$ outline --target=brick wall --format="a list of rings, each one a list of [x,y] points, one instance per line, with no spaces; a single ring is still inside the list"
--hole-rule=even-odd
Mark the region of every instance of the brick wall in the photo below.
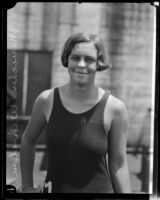
[[[143,122],[148,111],[147,111],[151,106],[151,92],[152,70],[153,72],[152,63],[152,53],[153,49],[152,45],[153,37],[153,7],[149,4],[124,3],[126,4],[110,4],[110,9],[106,10],[108,11],[107,15],[109,19],[107,22],[108,27],[110,31],[108,39],[109,39],[109,54],[113,67],[110,76],[111,86],[111,90],[115,95],[123,100],[126,104],[128,109],[130,122],[130,133],[129,135],[130,141],[133,145],[137,140],[141,133],[141,129],[143,126]],[[148,133],[146,131],[146,137],[148,137]],[[150,124],[148,124],[148,131],[149,129]]]
[[[17,36],[18,44],[18,49],[50,50],[54,51],[53,55],[52,70],[51,74],[52,78],[51,87],[61,85],[68,81],[67,69],[62,67],[60,59],[61,51],[63,45],[65,41],[72,33],[85,32],[91,32],[100,35],[104,41],[109,62],[111,62],[113,67],[107,71],[97,73],[96,83],[106,89],[110,89],[113,94],[124,101],[128,109],[130,122],[129,133],[129,144],[134,145],[140,136],[146,114],[148,107],[151,107],[151,102],[152,60],[153,21],[153,7],[148,3],[143,4],[133,3],[56,3],[23,3],[17,3],[15,7],[8,11],[8,29],[16,28],[19,32]],[[7,48],[11,48],[10,42]]]

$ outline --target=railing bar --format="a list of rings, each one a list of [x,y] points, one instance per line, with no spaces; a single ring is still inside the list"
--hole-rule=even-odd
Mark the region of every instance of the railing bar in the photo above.
[[[143,148],[139,148],[137,149],[133,147],[128,147],[127,150],[127,154],[151,154],[153,153],[153,149],[148,148],[148,150],[143,150]],[[7,144],[6,149],[12,151],[21,149],[20,148],[20,144],[14,145],[16,144],[12,145],[13,144]],[[36,150],[39,151],[41,151],[46,150],[46,145],[42,144],[37,144],[36,146]]]

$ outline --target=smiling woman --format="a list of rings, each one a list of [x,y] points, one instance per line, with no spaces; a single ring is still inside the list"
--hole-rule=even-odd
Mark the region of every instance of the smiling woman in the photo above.
[[[32,173],[33,169],[35,145],[41,129],[46,125],[46,140],[48,163],[47,173],[43,188],[43,193],[125,193],[130,193],[130,184],[128,167],[126,153],[126,148],[128,132],[128,117],[125,105],[118,99],[111,95],[110,91],[106,91],[95,84],[95,76],[97,72],[109,68],[106,60],[103,43],[98,36],[91,34],[77,34],[70,37],[65,44],[62,53],[62,64],[67,67],[70,78],[68,84],[42,92],[38,97],[34,105],[31,117],[22,139],[21,150],[21,156],[22,188],[24,192],[38,192],[33,187],[33,180]]]
[[[76,44],[84,43],[88,43],[90,42],[93,44],[97,51],[96,52],[96,58],[88,57],[86,57],[86,61],[91,62],[97,61],[98,65],[97,67],[97,71],[102,71],[111,67],[111,66],[107,61],[105,51],[103,44],[103,41],[97,35],[84,33],[81,33],[73,35],[65,42],[61,56],[61,60],[64,67],[68,67],[68,57],[71,53],[71,52]],[[76,61],[78,59],[77,57]]]
[[[97,51],[94,44],[91,42],[83,42],[85,43],[76,44],[72,50],[71,53],[68,58],[68,69],[70,77],[70,81],[72,85],[77,84],[83,86],[84,86],[87,84],[93,84],[93,83],[95,80],[95,76],[97,68]]]

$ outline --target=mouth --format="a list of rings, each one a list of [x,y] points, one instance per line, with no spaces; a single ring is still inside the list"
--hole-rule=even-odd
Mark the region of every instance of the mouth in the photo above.
[[[89,74],[86,72],[75,72],[74,70],[74,73],[79,74]]]

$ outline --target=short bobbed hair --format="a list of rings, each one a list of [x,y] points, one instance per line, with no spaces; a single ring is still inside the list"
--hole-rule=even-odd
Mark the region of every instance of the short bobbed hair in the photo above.
[[[107,63],[107,61],[105,51],[104,44],[101,38],[94,34],[82,33],[77,33],[79,34],[75,34],[68,38],[68,39],[65,43],[62,51],[61,58],[61,59],[63,66],[67,68],[68,66],[68,58],[71,53],[72,50],[76,44],[86,42],[93,42],[97,50],[97,71],[102,71],[107,69],[111,67],[111,64]]]

